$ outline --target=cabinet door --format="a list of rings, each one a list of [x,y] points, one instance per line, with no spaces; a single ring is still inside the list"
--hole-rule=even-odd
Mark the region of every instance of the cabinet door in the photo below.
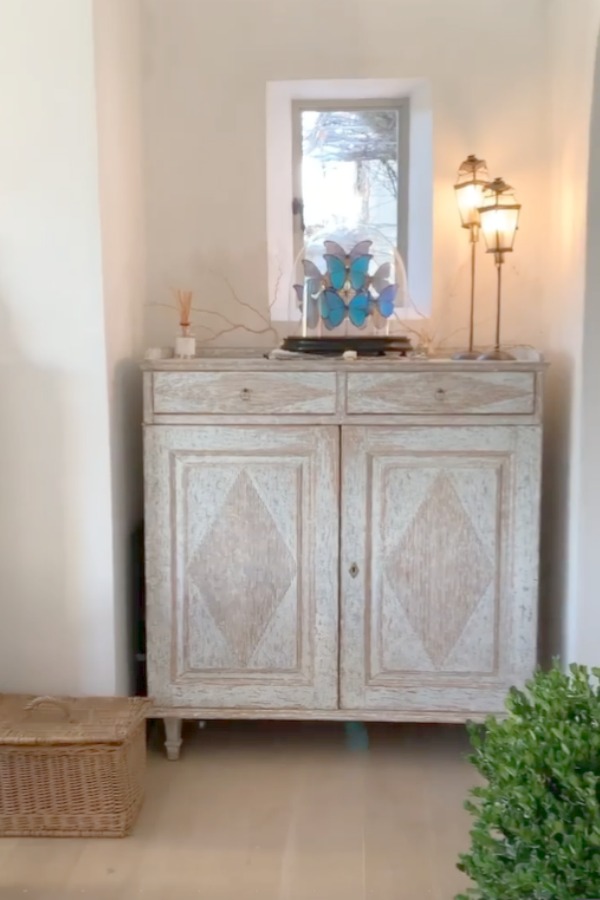
[[[338,629],[339,430],[334,427],[217,427],[151,426],[145,430],[147,567],[147,630],[149,691],[158,707],[277,709],[335,709],[338,701],[337,643]]]
[[[507,687],[530,676],[535,663],[538,554],[538,517],[540,457],[540,429],[533,427],[431,427],[423,428],[350,427],[342,429],[341,658],[341,706],[347,709],[388,710],[409,718],[461,720],[473,714],[502,709]]]

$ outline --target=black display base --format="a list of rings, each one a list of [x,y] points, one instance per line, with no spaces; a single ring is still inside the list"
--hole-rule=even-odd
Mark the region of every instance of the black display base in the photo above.
[[[402,336],[393,337],[389,336],[358,337],[354,336],[337,336],[333,337],[287,337],[282,344],[282,349],[291,352],[325,356],[340,356],[346,351],[356,351],[359,356],[383,356],[390,354],[405,356],[411,351],[412,347],[410,340]]]

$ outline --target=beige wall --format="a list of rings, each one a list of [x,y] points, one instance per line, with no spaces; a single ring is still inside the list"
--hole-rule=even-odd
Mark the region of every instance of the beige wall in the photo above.
[[[600,661],[600,394],[600,193],[600,61],[594,41],[595,61],[592,114],[590,134],[589,179],[587,194],[586,278],[579,379],[580,393],[575,409],[576,420],[574,448],[573,487],[574,492],[572,541],[574,550],[571,589],[572,602],[568,622],[568,653],[570,658],[592,665],[598,665]],[[593,3],[594,22],[600,22],[600,3]],[[592,40],[589,36],[587,45],[590,58]]]
[[[216,4],[195,0],[143,0],[143,79],[148,298],[150,304],[168,303],[171,286],[193,287],[199,306],[257,325],[257,319],[237,305],[222,277],[226,275],[240,298],[267,314],[265,94],[269,80],[375,78],[384,79],[427,78],[431,84],[434,124],[434,310],[439,334],[446,336],[467,320],[468,244],[458,224],[452,186],[459,163],[470,151],[486,156],[493,173],[514,182],[524,207],[516,254],[507,266],[505,332],[506,341],[544,346],[546,340],[545,283],[549,158],[547,126],[549,110],[547,43],[543,0],[388,0],[329,2],[318,0],[221,0]],[[493,328],[493,265],[482,254],[478,339],[489,342]],[[146,335],[149,345],[171,344],[177,321],[172,311],[158,306],[146,310]],[[255,342],[254,337],[228,333],[226,343]],[[212,314],[201,320],[214,328],[223,324]]]
[[[141,67],[140,0],[94,0],[95,64],[98,122],[99,177],[108,389],[112,488],[112,527],[114,562],[114,633],[117,684],[124,690],[131,684],[131,673],[126,663],[131,663],[132,555],[131,534],[143,517],[142,485],[141,376],[139,361],[143,355],[144,243],[141,113]]]
[[[126,692],[131,684],[129,631],[131,532],[142,516],[140,359],[143,349],[143,232],[139,17],[139,0],[7,0],[0,8],[0,240],[0,419],[4,436],[0,444],[0,587],[0,684],[3,690],[104,693]]]
[[[112,563],[110,469],[98,183],[92,12],[89,0],[3,0],[0,11],[0,335],[0,690],[110,692],[116,688]]]
[[[506,340],[538,345],[550,355],[544,524],[545,550],[542,621],[546,648],[563,650],[566,658],[596,661],[600,605],[596,602],[599,425],[594,413],[597,349],[596,184],[592,166],[588,281],[585,285],[587,166],[591,89],[600,11],[600,0],[456,0],[378,0],[340,4],[313,0],[141,0],[142,30],[138,32],[138,0],[3,0],[0,10],[0,414],[4,438],[0,444],[0,686],[7,690],[112,692],[127,687],[127,541],[141,509],[139,379],[134,363],[145,343],[172,343],[174,312],[144,304],[168,302],[169,287],[192,285],[203,308],[238,314],[222,276],[225,272],[238,296],[266,312],[265,183],[265,82],[309,78],[429,78],[434,118],[434,311],[440,335],[450,333],[466,313],[468,247],[458,226],[451,187],[459,161],[470,151],[487,156],[492,171],[514,182],[523,205],[522,227],[506,279]],[[482,258],[478,334],[483,341],[491,335],[492,266]],[[499,21],[510,42],[510,60],[496,35]],[[248,336],[233,333],[227,342],[248,342]],[[600,144],[596,115],[593,161]]]
[[[500,174],[516,186],[523,208],[515,255],[508,264],[505,282],[504,337],[507,343],[533,344],[549,358],[543,534],[541,640],[544,657],[561,651],[565,658],[590,658],[597,650],[588,625],[598,626],[591,576],[595,509],[589,489],[593,420],[586,410],[594,378],[583,359],[589,128],[593,71],[600,14],[600,0],[521,0],[441,3],[437,0],[381,0],[368,4],[348,0],[340,17],[339,4],[302,0],[223,0],[206,15],[206,4],[188,0],[146,0],[143,4],[145,179],[149,303],[166,303],[171,285],[193,286],[200,306],[254,326],[260,324],[236,302],[222,277],[226,274],[239,297],[267,314],[265,203],[265,85],[270,80],[367,78],[424,78],[430,81],[434,124],[434,243],[433,326],[438,336],[448,336],[464,321],[468,280],[466,243],[457,223],[451,187],[459,161],[470,151],[487,157],[492,175]],[[477,338],[489,342],[493,325],[493,266],[481,255]],[[147,343],[170,344],[175,326],[174,312],[159,305],[145,310]],[[586,352],[594,365],[595,320],[589,286],[585,316]],[[256,343],[255,337],[234,331],[222,343]],[[219,329],[219,318],[203,315],[201,321]],[[465,336],[458,333],[449,342],[458,344]]]
[[[593,333],[589,316],[594,300],[586,290],[586,253],[590,117],[600,11],[600,0],[551,0],[547,9],[551,110],[549,139],[552,153],[551,179],[548,186],[553,205],[547,231],[548,248],[543,267],[548,287],[549,324],[545,349],[551,362],[547,382],[544,502],[543,517],[544,545],[544,567],[542,585],[542,638],[547,657],[560,651],[566,660],[597,661],[600,656],[600,620],[593,588],[582,580],[582,549],[592,532],[582,518],[581,501],[592,502],[589,478],[582,479],[583,430],[590,417],[589,395],[584,401],[582,391],[584,327],[588,342]],[[591,244],[590,264],[597,252]],[[600,502],[592,514],[600,517]]]

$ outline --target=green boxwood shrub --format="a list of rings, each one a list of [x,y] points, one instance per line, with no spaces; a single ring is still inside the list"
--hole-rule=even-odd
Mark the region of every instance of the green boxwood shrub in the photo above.
[[[499,720],[491,716],[484,726],[469,725],[473,753],[470,759],[486,783],[473,789],[465,807],[474,816],[470,851],[460,857],[458,868],[470,877],[473,887],[455,900],[600,900],[600,670],[574,665],[564,674],[556,663],[549,673],[538,672],[523,691],[512,689],[507,700],[508,717]]]

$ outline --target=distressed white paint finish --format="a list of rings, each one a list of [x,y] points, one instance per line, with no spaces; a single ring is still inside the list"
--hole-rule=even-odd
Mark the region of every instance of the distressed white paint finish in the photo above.
[[[535,664],[537,627],[538,518],[540,466],[540,430],[532,427],[434,427],[401,429],[366,427],[342,429],[341,649],[341,702],[344,709],[429,710],[433,720],[439,710],[462,711],[465,716],[502,709],[506,688],[529,677]]]
[[[536,350],[514,350],[518,358],[509,361],[457,360],[442,356],[425,358],[388,356],[374,358],[362,357],[352,361],[342,359],[307,355],[280,359],[266,357],[262,351],[241,351],[217,349],[211,350],[203,349],[201,354],[190,360],[185,360],[159,355],[155,358],[144,359],[142,370],[149,372],[189,373],[198,372],[268,372],[280,374],[284,372],[362,372],[369,374],[430,372],[451,373],[461,372],[486,376],[499,372],[541,372],[546,368],[543,358]]]
[[[180,751],[182,743],[182,721],[181,717],[171,716],[164,717],[165,731],[165,746],[167,757],[170,761],[175,761],[179,759]]]
[[[508,371],[483,373],[451,372],[438,370],[418,373],[402,372],[376,374],[364,373],[347,375],[347,413],[416,414],[429,413],[435,415],[458,414],[494,414],[502,413],[514,415],[533,413],[535,400],[535,375],[531,372],[514,372]]]
[[[196,413],[253,415],[263,413],[277,414],[308,413],[321,414],[334,412],[336,404],[336,379],[334,373],[256,372],[249,375],[242,372],[193,372],[184,374],[157,372],[154,376],[154,412],[161,413],[192,414]]]
[[[157,713],[167,719],[167,751],[172,759],[179,755],[179,718],[253,718],[346,719],[401,721],[462,721],[502,709],[508,686],[526,679],[535,664],[537,609],[538,524],[543,362],[480,363],[410,360],[342,361],[302,359],[283,362],[252,356],[145,363],[146,488],[149,685]],[[239,399],[244,387],[257,390],[256,401]]]
[[[209,708],[269,707],[336,708],[338,695],[337,656],[338,624],[337,585],[339,429],[315,426],[252,429],[247,427],[154,427],[146,428],[147,612],[149,693],[163,706],[201,706]]]
[[[218,719],[239,720],[341,721],[346,722],[350,719],[368,722],[412,722],[465,723],[465,707],[434,709],[430,708],[419,710],[398,708],[385,710],[369,709],[353,710],[350,716],[348,709],[314,709],[308,710],[292,707],[275,709],[269,708],[240,708],[223,710],[194,707],[166,707],[154,706],[149,711],[148,718],[174,718],[204,721]],[[483,721],[488,713],[469,713],[468,717],[469,721]]]
[[[400,359],[357,360],[351,363],[340,360],[313,359],[269,360],[261,356],[243,357],[237,360],[219,356],[198,358],[192,361],[172,360],[147,361],[144,366],[144,423],[149,424],[230,424],[234,415],[236,424],[279,425],[283,420],[288,424],[368,424],[374,414],[380,424],[414,424],[444,422],[459,424],[479,424],[485,415],[485,424],[540,424],[542,412],[542,378],[545,365],[540,360],[503,362]]]

